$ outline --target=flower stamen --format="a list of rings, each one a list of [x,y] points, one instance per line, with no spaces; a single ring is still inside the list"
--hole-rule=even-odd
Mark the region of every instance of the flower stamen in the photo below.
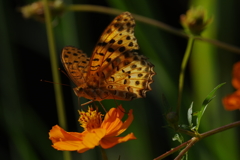
[[[102,122],[102,117],[103,115],[101,113],[96,110],[98,109],[94,110],[92,107],[88,107],[88,111],[87,112],[83,111],[79,111],[80,116],[78,122],[79,120],[79,122],[84,129],[86,132],[86,130],[89,131],[93,129],[98,128],[101,126]]]

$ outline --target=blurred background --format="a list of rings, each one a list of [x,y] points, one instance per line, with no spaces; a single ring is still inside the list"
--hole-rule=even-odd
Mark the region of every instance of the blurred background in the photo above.
[[[29,0],[10,0],[8,1],[0,1],[0,92],[0,124],[1,130],[0,159],[7,160],[49,160],[55,159],[62,160],[62,151],[57,151],[51,147],[51,142],[48,138],[48,133],[52,126],[59,124],[57,115],[54,88],[54,84],[41,82],[40,79],[53,81],[45,23],[39,22],[32,19],[24,19],[18,8],[33,2]],[[175,133],[166,123],[165,114],[176,107],[177,103],[178,80],[181,63],[187,43],[187,39],[162,30],[154,26],[136,21],[135,33],[140,47],[139,53],[148,57],[150,62],[154,64],[156,74],[152,85],[153,90],[147,93],[147,98],[130,101],[118,101],[126,110],[134,109],[134,120],[126,134],[133,132],[138,139],[117,145],[105,151],[110,159],[118,159],[120,154],[122,160],[130,160],[135,159],[146,160],[155,158],[178,145],[178,142],[171,140]],[[239,120],[239,111],[225,111],[220,99],[234,91],[231,82],[232,65],[240,59],[240,55],[204,42],[196,41],[186,72],[180,121],[181,124],[187,124],[187,110],[191,103],[194,102],[194,111],[200,110],[201,104],[207,95],[214,87],[223,82],[228,82],[216,92],[216,97],[210,104],[204,115],[199,129],[200,133],[228,124],[235,121]],[[89,1],[65,0],[65,4],[89,4],[110,7],[155,19],[178,29],[182,29],[179,20],[180,15],[185,13],[190,7],[200,5],[206,8],[209,16],[213,16],[214,20],[208,29],[203,33],[204,37],[215,39],[240,47],[240,24],[239,20],[240,12],[240,0],[218,0],[214,1],[202,0],[171,0],[167,1],[147,0],[104,0],[100,1],[94,0]],[[90,12],[67,12],[53,20],[54,32],[58,56],[59,68],[63,69],[60,59],[61,49],[67,45],[72,45],[81,49],[90,56],[97,41],[103,31],[115,16],[88,11]],[[239,127],[216,134],[197,143],[189,150],[189,159],[202,160],[202,159],[235,160],[240,159],[239,151],[240,147],[239,138],[240,131]],[[72,90],[74,86],[64,74],[60,73],[62,84],[68,84],[72,86],[62,86],[64,97],[65,112],[67,117],[67,131],[82,131],[77,120],[79,107],[77,98]],[[101,159],[99,147],[81,154],[71,152],[72,160]],[[103,104],[107,109],[117,106],[113,100],[104,100]],[[167,105],[162,102],[162,94],[166,97]],[[173,159],[178,155],[175,154],[165,159]],[[84,98],[80,98],[81,103],[88,101]],[[192,138],[184,135],[185,140]]]

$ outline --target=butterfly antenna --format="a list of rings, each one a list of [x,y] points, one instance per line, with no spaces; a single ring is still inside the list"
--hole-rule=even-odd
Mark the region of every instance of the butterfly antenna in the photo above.
[[[42,80],[39,81],[43,82],[55,84],[61,84],[59,85],[69,86],[70,88],[70,85],[58,83],[53,82],[45,80],[40,79]]]

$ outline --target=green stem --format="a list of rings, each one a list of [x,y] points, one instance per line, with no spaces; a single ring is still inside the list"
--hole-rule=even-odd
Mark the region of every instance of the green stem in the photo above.
[[[193,37],[190,37],[188,41],[187,47],[184,55],[182,63],[181,68],[179,79],[179,84],[178,95],[177,110],[178,116],[180,111],[181,105],[182,95],[184,83],[184,77],[186,66],[190,56],[192,50],[194,39]]]
[[[166,24],[156,20],[142,16],[135,14],[133,14],[134,18],[139,21],[145,23],[155,26],[161,29],[174,34],[182,37],[189,38],[194,37],[195,39],[207,42],[219,47],[227,50],[232,52],[240,54],[240,48],[237,47],[220,41],[206,38],[203,37],[190,35],[186,33],[181,30],[174,28]],[[93,5],[70,5],[65,7],[65,9],[69,11],[79,11],[92,12],[103,13],[107,14],[118,15],[125,11],[101,6]]]
[[[52,21],[51,16],[47,0],[43,0],[45,17],[46,27],[47,34],[48,40],[49,49],[50,55],[51,66],[53,77],[53,81],[57,83],[60,83],[60,77],[58,69],[58,65],[55,42],[53,31],[53,29],[51,19]],[[65,114],[63,98],[61,86],[58,84],[54,84],[54,88],[56,101],[58,117],[59,122],[60,126],[66,129],[67,127],[66,122],[66,118]],[[64,160],[71,160],[70,152],[63,152],[63,154]]]
[[[194,133],[194,132],[187,130],[183,129],[179,127],[176,131],[176,132],[183,133],[192,137],[197,137],[199,136]]]
[[[102,159],[103,160],[108,160],[108,158],[104,149],[100,146],[99,147],[101,151]]]

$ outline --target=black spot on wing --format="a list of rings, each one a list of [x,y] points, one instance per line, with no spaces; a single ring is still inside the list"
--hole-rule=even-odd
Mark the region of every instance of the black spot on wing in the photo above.
[[[108,42],[110,43],[114,43],[115,41],[116,40],[112,39]]]
[[[120,47],[119,50],[120,52],[124,52],[126,48],[124,47]]]
[[[98,58],[94,58],[93,61],[99,61],[99,59]]]
[[[115,50],[112,48],[108,48],[109,53],[110,52],[114,52]]]
[[[124,41],[120,40],[119,39],[118,44],[122,44],[122,42]]]

